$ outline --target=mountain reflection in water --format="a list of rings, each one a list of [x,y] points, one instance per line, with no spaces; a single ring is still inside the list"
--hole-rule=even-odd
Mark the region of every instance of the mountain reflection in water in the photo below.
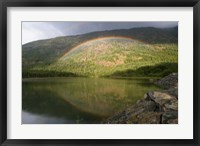
[[[113,79],[97,78],[99,79],[91,78],[42,78],[38,79],[23,79],[22,102],[22,124],[96,124],[101,123],[102,120],[110,116],[116,112],[125,108],[135,103],[138,99],[143,98],[144,94],[148,91],[157,89],[158,88],[151,83],[150,84],[149,79]]]

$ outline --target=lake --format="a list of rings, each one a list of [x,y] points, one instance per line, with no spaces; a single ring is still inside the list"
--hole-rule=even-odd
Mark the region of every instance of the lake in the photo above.
[[[140,78],[134,79],[119,79],[97,78],[73,78],[45,78],[27,79],[23,79],[22,84],[22,124],[99,124],[102,120],[107,118],[117,112],[124,109],[133,104],[139,99],[143,98],[144,94],[149,91],[159,89],[149,81],[149,79]]]

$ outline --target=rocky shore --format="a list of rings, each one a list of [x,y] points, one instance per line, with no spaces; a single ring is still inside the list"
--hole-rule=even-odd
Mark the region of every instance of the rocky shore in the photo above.
[[[165,90],[157,91],[152,91],[148,92],[145,94],[143,99],[139,100],[132,106],[126,109],[115,114],[102,122],[102,123],[113,124],[178,124],[178,75],[177,73],[173,73],[155,82],[155,84],[163,88]]]

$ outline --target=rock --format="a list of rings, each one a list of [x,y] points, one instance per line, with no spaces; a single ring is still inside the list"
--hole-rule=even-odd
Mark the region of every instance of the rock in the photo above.
[[[176,73],[171,73],[171,74],[155,82],[155,84],[156,84],[164,88],[164,89],[168,89],[178,87],[178,74]]]
[[[167,103],[163,105],[163,110],[166,111],[178,111],[178,100],[176,99],[172,99],[174,100],[171,100]]]
[[[177,119],[179,118],[178,117],[178,111],[169,111],[171,112],[166,112],[162,114],[162,116],[161,120],[163,124],[167,124],[171,122],[176,122],[173,120]],[[177,120],[177,124],[178,122],[178,120]]]
[[[115,114],[111,117],[102,122],[104,123],[115,124],[168,124],[177,124],[178,122],[178,74],[176,73],[169,74],[171,75],[165,77],[157,82],[157,84],[163,86],[163,87],[168,90],[156,91],[152,91],[148,92],[145,94],[143,99],[139,100],[135,104],[124,110]]]
[[[156,105],[155,102],[151,101],[147,102],[146,102],[145,106],[144,104],[145,111],[154,111],[156,109]]]
[[[119,124],[128,123],[126,122],[130,123],[130,119],[135,119],[135,120],[131,122],[135,123],[139,122],[137,120],[137,116],[143,113],[149,112],[152,111],[152,112],[156,109],[156,105],[153,101],[149,101],[141,100],[140,101],[135,104],[135,105],[130,107],[123,111],[117,113],[108,119],[102,122],[105,123],[115,124],[119,123],[117,124],[121,123]]]
[[[161,120],[161,114],[163,113],[155,112],[145,112],[141,114],[140,115],[131,117],[127,122],[129,124],[160,124]]]
[[[119,112],[105,121],[105,123],[119,124],[130,123],[138,123],[153,124],[166,123],[169,121],[170,123],[174,123],[176,122],[171,120],[178,118],[177,117],[178,105],[178,99],[173,96],[165,92],[161,91],[152,91],[150,92],[149,92],[144,95],[144,99],[140,100],[137,101],[135,105],[130,107],[123,111]]]
[[[140,100],[142,101],[134,106],[134,110],[133,110],[136,115],[137,115],[142,111],[154,111],[156,109],[156,105],[155,102],[151,101]]]
[[[171,88],[167,90],[168,93],[176,97],[177,99],[178,97],[178,87],[174,87],[176,88]]]
[[[178,124],[178,119],[171,119],[167,121],[167,124]]]
[[[149,99],[156,103],[157,104],[162,107],[163,105],[171,101],[173,101],[177,99],[173,96],[165,92],[159,91],[150,91],[152,92],[148,92],[147,95],[149,97],[145,97],[146,100],[150,100]]]
[[[163,113],[157,112],[146,112],[144,113],[143,113],[137,116],[138,119],[138,123],[141,124],[160,124],[161,122],[161,114]]]
[[[176,97],[174,96],[173,96],[165,91],[151,91],[153,92],[149,92],[146,94],[150,97],[147,98],[146,96],[146,99],[150,98],[148,99],[151,99],[154,103],[155,101],[156,107],[157,105],[157,110],[155,111],[178,111],[178,101]]]
[[[143,99],[147,101],[151,100],[150,96],[149,96],[147,92],[146,94],[145,92],[144,97]]]

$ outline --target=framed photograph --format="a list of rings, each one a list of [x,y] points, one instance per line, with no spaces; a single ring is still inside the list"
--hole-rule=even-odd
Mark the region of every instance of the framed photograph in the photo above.
[[[199,145],[199,92],[199,56],[199,0],[159,1],[155,0],[149,1],[143,0],[123,1],[119,0],[111,1],[89,0],[85,1],[55,0],[43,1],[32,0],[28,1],[20,0],[7,0],[0,3],[1,37],[0,41],[1,47],[1,96],[0,101],[1,105],[0,112],[1,135],[0,140],[1,145],[110,145],[173,145]]]

